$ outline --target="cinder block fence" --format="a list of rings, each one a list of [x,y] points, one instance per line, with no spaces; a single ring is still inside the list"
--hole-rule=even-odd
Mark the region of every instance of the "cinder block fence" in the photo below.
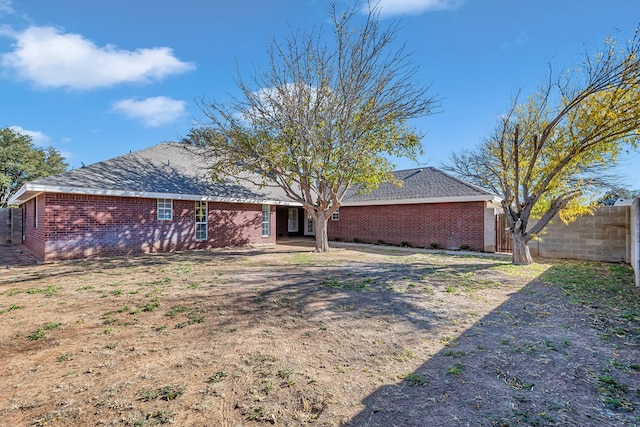
[[[538,239],[531,241],[529,245],[533,256],[556,258],[564,258],[611,262],[629,262],[630,258],[629,250],[627,241],[630,233],[629,224],[629,206],[603,206],[596,211],[593,216],[589,215],[582,216],[572,223],[565,224],[557,217],[548,225]]]
[[[622,262],[631,264],[635,272],[636,285],[640,287],[640,198],[636,198],[631,206],[604,206],[597,209],[594,215],[586,215],[567,225],[557,218],[547,226],[538,240],[531,241],[529,245],[533,256],[576,259],[611,262]]]

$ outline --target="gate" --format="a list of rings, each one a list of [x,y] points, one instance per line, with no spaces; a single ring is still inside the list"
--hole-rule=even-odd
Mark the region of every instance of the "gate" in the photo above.
[[[0,245],[21,244],[23,231],[22,228],[23,221],[22,214],[22,210],[17,208],[0,208]]]
[[[496,252],[512,252],[512,240],[511,236],[507,231],[509,225],[505,213],[500,213],[495,216],[496,226],[495,224],[496,238]]]

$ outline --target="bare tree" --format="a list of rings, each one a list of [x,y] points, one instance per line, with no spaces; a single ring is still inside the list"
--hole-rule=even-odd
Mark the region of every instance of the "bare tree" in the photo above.
[[[202,103],[207,122],[203,126],[192,129],[186,141],[204,148],[209,161],[213,162],[212,174],[219,178],[232,176],[245,180],[257,172],[260,184],[280,186],[290,199],[300,203],[316,223],[316,251],[328,251],[327,220],[339,206],[348,189],[355,185],[364,192],[376,188],[381,182],[393,180],[393,165],[385,155],[404,156],[413,159],[422,152],[419,135],[407,124],[410,119],[430,114],[436,101],[427,96],[427,87],[414,80],[417,68],[403,45],[396,47],[397,22],[382,29],[377,9],[370,6],[366,15],[352,2],[345,11],[338,11],[335,1],[330,1],[332,36],[327,38],[322,28],[304,32],[293,32],[285,43],[273,42],[269,52],[269,68],[256,71],[249,81],[238,77],[237,85],[243,96],[230,105],[214,102]]]
[[[502,207],[508,221],[513,242],[513,261],[516,265],[533,263],[527,243],[542,231],[557,214],[566,223],[593,211],[603,187],[611,185],[610,177],[605,172],[615,164],[619,155],[625,147],[637,148],[640,125],[640,41],[637,34],[622,50],[618,49],[614,39],[608,38],[603,51],[595,55],[585,54],[583,67],[554,79],[551,72],[548,81],[535,96],[520,105],[518,94],[514,98],[509,112],[500,119],[494,134],[473,150],[454,155],[447,169],[503,197]],[[530,223],[531,218],[537,218],[535,225]]]

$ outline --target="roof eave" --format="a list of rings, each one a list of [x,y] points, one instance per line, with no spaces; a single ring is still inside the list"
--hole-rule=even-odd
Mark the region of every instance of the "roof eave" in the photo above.
[[[487,194],[489,195],[457,196],[426,197],[420,198],[396,199],[373,200],[353,201],[346,201],[341,204],[343,206],[358,206],[381,205],[394,205],[417,204],[453,203],[458,202],[467,202],[482,201],[499,203],[502,199],[497,196]]]
[[[27,189],[30,184],[27,183],[21,186],[19,190],[8,199],[7,204],[8,206],[15,205],[19,205],[25,202],[38,195],[38,193],[34,194],[30,194],[33,193]]]
[[[9,204],[21,204],[42,193],[72,194],[81,195],[109,196],[122,197],[147,198],[160,198],[178,200],[184,200],[238,203],[261,204],[269,204],[287,206],[303,206],[297,202],[271,199],[244,198],[234,197],[214,196],[157,192],[133,191],[85,188],[41,185],[27,183],[16,194],[9,199]]]

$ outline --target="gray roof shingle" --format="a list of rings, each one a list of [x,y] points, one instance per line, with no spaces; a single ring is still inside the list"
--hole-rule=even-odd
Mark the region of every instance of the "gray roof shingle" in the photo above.
[[[345,203],[356,203],[361,204],[367,202],[393,201],[438,198],[456,198],[463,199],[472,197],[477,198],[485,198],[489,200],[493,199],[493,194],[450,175],[433,167],[426,167],[414,169],[402,170],[394,172],[395,177],[403,184],[399,186],[389,182],[381,184],[377,189],[367,193],[359,193],[357,188],[351,189],[344,198]]]
[[[197,153],[178,143],[163,143],[148,148],[55,175],[29,182],[30,187],[62,188],[70,190],[107,190],[113,192],[173,194],[210,197],[217,199],[228,199],[252,201],[288,201],[283,190],[272,187],[260,187],[247,182],[238,183],[230,180],[223,182],[213,182],[207,173],[206,165]]]
[[[205,197],[211,200],[222,200],[243,201],[257,203],[270,201],[279,203],[298,205],[287,198],[282,188],[269,186],[261,187],[245,181],[239,182],[228,180],[224,182],[213,182],[208,174],[203,158],[194,151],[178,143],[162,143],[152,147],[30,182],[19,193],[15,202],[21,203],[41,191],[68,192],[87,194],[119,194],[158,197],[163,194],[196,197]],[[393,172],[403,185],[397,186],[391,183],[383,183],[375,190],[367,194],[359,193],[356,188],[349,190],[342,204],[359,204],[426,202],[438,199],[465,200],[492,200],[494,195],[432,167],[426,167]]]

